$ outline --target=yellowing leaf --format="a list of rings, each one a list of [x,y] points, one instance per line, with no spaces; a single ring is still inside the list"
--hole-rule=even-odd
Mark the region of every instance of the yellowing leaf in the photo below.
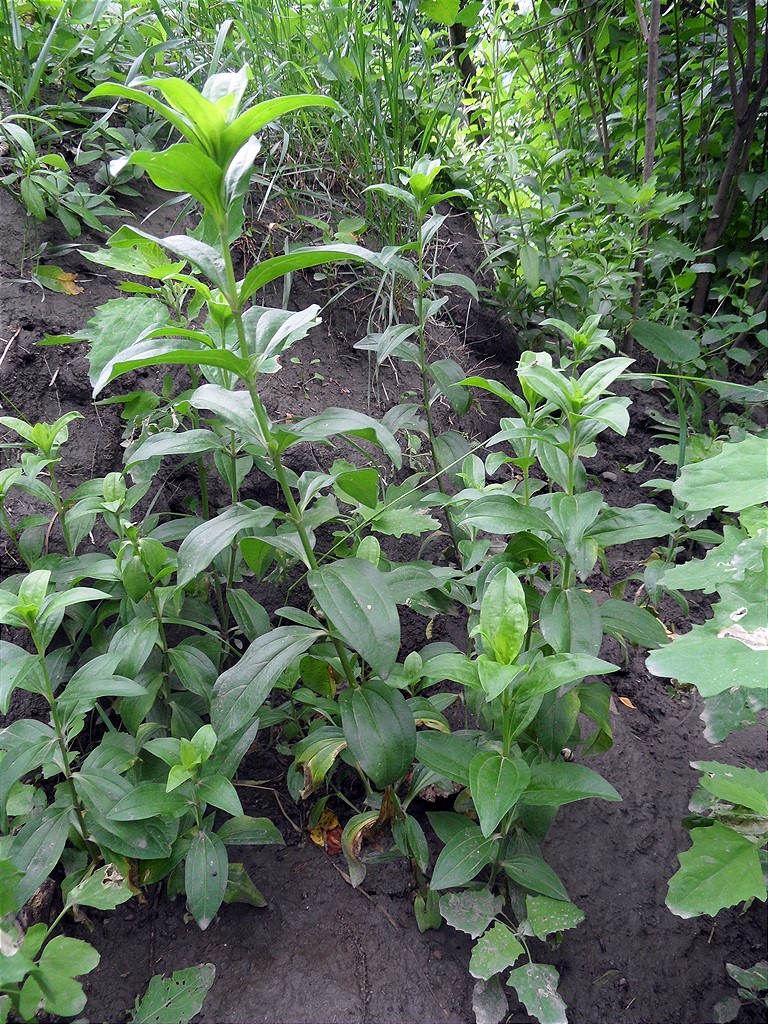
[[[75,283],[78,274],[65,272],[59,267],[50,265],[46,266],[39,265],[33,276],[34,280],[43,287],[55,292],[73,295],[81,294],[83,289]]]

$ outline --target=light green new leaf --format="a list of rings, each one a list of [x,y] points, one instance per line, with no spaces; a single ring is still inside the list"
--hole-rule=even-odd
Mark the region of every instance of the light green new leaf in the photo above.
[[[553,966],[529,963],[523,967],[512,970],[506,983],[514,989],[530,1016],[536,1017],[540,1024],[567,1024],[566,1005],[557,992],[559,977],[557,970]]]
[[[437,859],[430,884],[432,890],[440,890],[463,885],[475,878],[482,868],[490,862],[495,855],[499,842],[497,838],[485,838],[477,825],[470,823],[454,835],[447,843]]]
[[[228,874],[228,860],[226,848],[219,836],[200,829],[194,836],[185,862],[185,888],[189,910],[202,930],[207,929],[222,904],[226,890]]]
[[[205,997],[215,978],[215,964],[205,963],[196,966],[176,971],[168,978],[157,975],[152,978],[143,999],[137,999],[131,1018],[131,1024],[188,1024],[201,1010]]]
[[[483,888],[475,890],[469,889],[443,894],[440,899],[440,911],[445,921],[454,928],[464,932],[476,939],[486,930],[491,922],[502,909],[504,904],[503,897],[492,894],[488,889]]]
[[[520,758],[514,760],[492,751],[480,751],[473,759],[470,765],[470,790],[483,836],[487,837],[491,835],[501,820],[516,803],[530,781],[531,773],[527,763]]]
[[[404,776],[412,764],[416,750],[416,730],[414,718],[401,692],[377,680],[371,680],[358,687],[345,689],[339,696],[342,726],[349,752],[378,788],[391,785]]]
[[[513,965],[524,952],[524,948],[507,926],[497,921],[478,941],[473,948],[470,960],[469,971],[472,976],[486,981]]]
[[[766,889],[761,866],[758,846],[740,834],[718,822],[714,822],[710,827],[694,828],[691,832],[692,848],[679,855],[680,868],[670,880],[666,904],[673,913],[684,919],[703,914],[714,916],[721,910],[753,898],[766,901]]]
[[[748,808],[763,816],[768,818],[768,772],[762,772],[755,769],[708,761],[690,762],[693,768],[704,773],[700,781],[702,786],[721,800]]]
[[[528,615],[523,587],[512,569],[505,567],[495,574],[483,593],[480,615],[480,631],[484,646],[497,662],[507,665],[512,664],[522,647],[528,627]]]
[[[585,916],[583,911],[572,903],[541,895],[536,897],[528,895],[526,899],[526,905],[528,921],[535,936],[543,941],[548,935],[575,927],[583,921]]]
[[[308,573],[308,582],[318,604],[341,638],[383,677],[387,676],[397,658],[400,646],[400,623],[396,605],[389,593],[384,574],[364,559],[348,558],[322,567]]]
[[[673,486],[673,493],[678,500],[685,502],[691,511],[703,511],[723,507],[728,512],[739,512],[750,507],[768,502],[768,437],[748,435],[742,441],[726,444],[720,454],[700,462],[684,467],[680,476]]]

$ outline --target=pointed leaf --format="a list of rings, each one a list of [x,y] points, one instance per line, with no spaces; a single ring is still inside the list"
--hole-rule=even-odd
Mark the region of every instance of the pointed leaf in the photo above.
[[[434,890],[440,890],[462,885],[472,880],[493,858],[498,848],[498,838],[484,838],[478,826],[470,823],[450,839],[438,857],[429,886]]]
[[[483,751],[475,755],[470,766],[470,791],[477,812],[482,833],[486,837],[490,836],[501,820],[516,803],[530,781],[531,772],[526,762],[520,758],[513,760],[493,751]]]
[[[413,716],[401,692],[377,680],[371,680],[358,687],[344,690],[339,697],[343,733],[350,752],[360,766],[379,788],[394,784],[407,773],[414,759],[416,748],[416,729]]]
[[[222,904],[226,889],[228,874],[228,859],[224,843],[217,835],[201,830],[194,835],[185,863],[185,888],[189,909],[202,930],[206,930]]]

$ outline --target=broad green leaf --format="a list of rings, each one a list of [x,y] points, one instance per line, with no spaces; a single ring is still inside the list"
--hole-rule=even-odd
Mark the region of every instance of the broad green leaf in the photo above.
[[[473,879],[490,861],[495,856],[498,846],[498,838],[485,838],[477,825],[470,823],[450,839],[440,854],[435,865],[430,883],[431,890],[440,890],[463,885]]]
[[[480,614],[480,632],[484,645],[497,662],[507,665],[512,664],[522,648],[528,628],[528,613],[523,589],[517,576],[508,567],[503,567],[495,574],[483,593]]]
[[[263,435],[249,393],[244,391],[232,391],[214,384],[207,384],[200,387],[190,396],[189,401],[195,408],[209,410],[215,414],[225,426],[236,433],[244,443],[254,443],[261,447],[266,446],[267,441]]]
[[[528,291],[532,294],[537,290],[541,281],[540,272],[539,252],[535,247],[529,244],[525,244],[520,247],[519,254],[520,262]]]
[[[583,679],[589,675],[601,675],[619,671],[619,667],[587,654],[559,654],[539,659],[528,671],[521,674],[512,690],[512,696],[517,701],[525,701],[537,696],[541,696],[572,682]]]
[[[364,468],[340,473],[336,478],[335,484],[344,494],[348,495],[356,501],[372,509],[376,507],[378,500],[378,488],[379,474],[375,468]]]
[[[321,414],[290,424],[289,429],[291,435],[303,442],[321,441],[337,435],[348,435],[361,438],[376,444],[385,451],[396,468],[400,468],[402,460],[400,447],[391,432],[378,421],[364,414],[348,409],[329,407]]]
[[[440,522],[424,510],[404,508],[385,510],[373,517],[369,524],[372,531],[385,536],[393,536],[399,539],[404,536],[420,536],[425,533],[440,530]]]
[[[742,582],[731,585],[720,584],[721,601],[715,606],[713,616],[702,625],[698,625],[663,648],[652,652],[645,663],[651,674],[671,678],[694,685],[704,697],[711,697],[740,686],[763,695],[768,687],[768,599],[762,574],[749,573]]]
[[[132,345],[152,326],[164,322],[167,316],[167,310],[157,299],[133,297],[113,299],[98,307],[84,329],[74,337],[86,339],[89,343],[88,359],[90,385],[95,386],[107,364]]]
[[[614,801],[620,801],[621,797],[609,783],[594,771],[582,765],[562,761],[532,765],[531,778],[522,798],[525,803],[535,806],[550,806],[554,807],[586,798],[599,798]]]
[[[427,732],[422,731],[417,734],[416,747],[416,757],[419,762],[443,777],[453,780],[461,785],[468,786],[470,779],[470,765],[477,752],[476,744],[458,736],[431,731]]]
[[[454,928],[469,934],[474,939],[478,938],[488,927],[491,922],[502,909],[504,904],[503,897],[492,894],[488,889],[482,888],[477,890],[469,889],[443,894],[440,898],[440,911],[445,921]]]
[[[212,723],[219,741],[238,733],[246,723],[251,721],[282,673],[307,650],[323,633],[303,626],[286,626],[277,628],[254,641],[236,664],[220,675],[216,682],[211,710]]]
[[[472,976],[486,981],[513,965],[524,952],[524,948],[507,926],[497,920],[490,929],[477,941],[472,950],[469,967],[469,971]]]
[[[272,822],[268,819],[263,817],[255,818],[245,815],[229,818],[218,830],[217,834],[224,843],[230,846],[253,845],[284,845],[283,838]]]
[[[676,531],[679,527],[679,521],[669,513],[665,512],[650,504],[640,504],[629,508],[606,508],[599,515],[595,523],[587,532],[587,536],[597,541],[600,546],[605,548],[634,541],[666,536]]]
[[[592,594],[575,587],[564,589],[554,586],[549,589],[542,602],[539,614],[539,627],[547,643],[559,654],[569,654],[589,656],[598,654],[602,643],[602,628],[599,608]]]
[[[645,320],[639,320],[630,328],[630,332],[640,344],[644,348],[664,363],[673,365],[686,363],[698,358],[700,350],[699,345],[691,331],[671,328],[662,324]]]
[[[745,767],[740,767],[708,761],[690,762],[693,768],[703,773],[700,784],[719,799],[748,808],[761,816],[768,817],[768,773]]]
[[[527,918],[534,935],[538,938],[543,940],[549,935],[575,927],[583,921],[585,916],[582,910],[572,903],[541,895],[536,897],[528,895],[526,899]]]
[[[566,1005],[557,992],[559,977],[557,970],[552,966],[531,963],[511,971],[506,983],[512,987],[530,1015],[535,1017],[542,1024],[567,1024]]]
[[[719,590],[722,583],[742,581],[749,572],[763,573],[763,561],[768,543],[768,531],[762,529],[757,536],[749,537],[741,530],[726,524],[723,528],[723,541],[707,553],[704,558],[693,559],[683,564],[671,566],[663,572],[661,579],[665,587],[681,590],[701,590],[707,595]]]
[[[388,593],[385,576],[378,569],[363,559],[347,558],[311,571],[308,575],[308,582],[318,604],[341,638],[383,677],[387,676],[398,656],[400,645],[400,623],[396,605]]]
[[[228,870],[227,888],[224,899],[225,904],[239,903],[257,907],[267,907],[267,901],[255,886],[243,864],[235,864],[229,863]]]
[[[44,948],[39,961],[35,978],[45,995],[45,1007],[50,1013],[66,1016],[71,1016],[80,1012],[85,1005],[86,997],[79,982],[73,981],[76,977],[89,973],[99,964],[100,954],[87,941],[56,935]]]
[[[748,435],[742,441],[726,444],[720,454],[700,462],[684,467],[680,476],[673,486],[673,493],[678,500],[685,502],[691,511],[701,511],[724,507],[726,512],[739,512],[750,507],[768,502],[768,437]]]
[[[216,434],[209,430],[196,429],[177,432],[165,431],[155,434],[151,434],[126,456],[126,466],[147,461],[152,458],[173,455],[199,454],[222,447],[222,442]]]
[[[101,910],[111,910],[126,902],[134,895],[134,891],[114,863],[110,863],[98,869],[90,876],[71,889],[66,898],[66,906],[86,906]]]
[[[164,191],[188,193],[210,210],[223,210],[224,198],[222,194],[223,175],[221,170],[213,160],[190,143],[177,143],[159,152],[138,151],[131,154],[127,163],[137,165],[146,170],[155,185]]]
[[[222,904],[226,889],[228,874],[228,860],[225,846],[218,835],[199,830],[194,836],[185,863],[185,888],[189,909],[201,929],[206,930]]]
[[[219,775],[215,775],[200,780],[196,785],[196,791],[201,800],[206,803],[236,817],[243,816],[243,810],[236,790],[229,780]]]
[[[507,997],[504,991],[500,977],[496,976],[487,981],[479,980],[474,984],[472,1004],[476,1024],[499,1024],[509,1016],[509,1006]]]
[[[526,762],[520,758],[514,760],[492,751],[480,751],[473,759],[470,765],[470,790],[483,836],[487,837],[491,835],[501,820],[516,803],[528,784],[531,776],[530,770]]]
[[[192,798],[188,795],[186,797],[175,791],[167,793],[165,783],[141,782],[118,802],[108,815],[109,821],[140,821],[160,815],[178,818],[193,806]]]
[[[484,655],[480,655],[474,664],[476,668],[478,679],[488,701],[492,701],[511,686],[521,670],[518,666],[500,663]]]
[[[619,637],[650,650],[666,645],[669,641],[664,625],[651,611],[627,601],[608,599],[599,606],[603,632],[615,637]]]
[[[206,995],[213,983],[215,976],[215,964],[205,963],[196,966],[176,971],[168,978],[157,975],[152,978],[143,999],[137,999],[131,1018],[131,1024],[189,1024],[192,1018],[200,1012]]]
[[[46,878],[52,873],[60,859],[66,844],[69,827],[69,809],[52,806],[44,811],[41,817],[30,821],[15,835],[11,851],[11,860],[24,874],[17,887],[16,897],[21,907],[27,902]]]
[[[317,246],[310,248],[296,249],[285,255],[277,256],[262,262],[249,271],[240,288],[240,298],[243,303],[257,291],[273,281],[295,271],[335,262],[366,262],[382,270],[387,269],[388,263],[381,255],[356,245],[335,243],[330,245]]]
[[[502,865],[510,878],[519,885],[532,892],[544,895],[556,900],[569,901],[568,895],[561,881],[555,872],[541,857],[525,854],[518,854],[505,860]]]
[[[97,656],[77,671],[65,688],[57,697],[57,701],[65,705],[85,705],[89,710],[98,698],[110,696],[142,696],[145,692],[145,687],[139,682],[112,674],[121,660],[119,652]]]
[[[412,764],[416,750],[416,729],[413,716],[401,692],[377,680],[371,680],[358,687],[345,689],[339,696],[342,726],[349,751],[359,765],[379,788],[391,785],[404,776]]]
[[[705,726],[704,736],[709,744],[721,743],[733,731],[755,723],[755,713],[748,700],[749,692],[737,686],[704,700],[704,707],[700,717]]]
[[[761,867],[758,846],[735,831],[715,821],[710,827],[695,828],[691,831],[692,847],[679,855],[680,868],[670,880],[666,904],[673,913],[684,919],[703,914],[714,916],[721,910],[753,898],[766,901],[766,887]]]
[[[255,509],[243,504],[238,504],[229,507],[218,516],[198,526],[187,535],[179,550],[178,557],[178,586],[185,586],[203,572],[211,563],[216,556],[228,546],[241,531],[262,528],[269,525],[276,515],[276,510],[264,505]]]
[[[463,527],[499,535],[514,534],[526,531],[552,534],[556,532],[553,523],[545,512],[522,503],[510,495],[492,493],[476,499],[469,503],[457,516],[457,523]]]

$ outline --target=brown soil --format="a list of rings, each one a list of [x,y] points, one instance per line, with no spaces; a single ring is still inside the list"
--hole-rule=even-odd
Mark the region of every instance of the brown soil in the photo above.
[[[71,928],[102,951],[101,966],[87,979],[89,1021],[121,1022],[152,976],[210,960],[217,966],[216,980],[198,1020],[206,1022],[347,1022],[357,1024],[472,1023],[472,981],[467,972],[470,940],[447,927],[420,935],[413,919],[411,878],[403,861],[371,866],[362,890],[353,890],[343,878],[343,858],[331,859],[307,839],[306,808],[292,804],[277,780],[285,762],[258,750],[242,766],[238,779],[277,787],[285,815],[270,789],[241,788],[246,813],[268,815],[284,833],[285,848],[242,849],[245,864],[270,905],[265,909],[226,906],[205,933],[184,920],[184,907],[155,891],[108,914],[94,914],[95,932]],[[571,1024],[707,1024],[716,1000],[734,991],[724,970],[726,960],[747,967],[765,955],[765,907],[683,921],[664,908],[666,884],[689,841],[681,822],[697,777],[688,764],[699,757],[763,766],[765,732],[758,727],[740,732],[715,749],[706,745],[696,696],[675,693],[645,671],[643,652],[634,652],[627,669],[608,678],[616,698],[628,697],[634,708],[614,700],[614,749],[592,764],[618,789],[624,802],[615,804],[587,801],[564,808],[552,829],[545,853],[587,918],[556,950],[542,948],[539,959],[557,966]],[[114,407],[93,406],[84,355],[79,348],[37,348],[40,337],[81,329],[94,307],[115,296],[115,277],[93,266],[73,249],[51,261],[79,275],[80,296],[58,295],[17,280],[24,224],[16,203],[0,192],[4,243],[0,256],[0,397],[3,414],[49,421],[72,409],[86,418],[72,426],[61,473],[66,487],[120,467],[122,426]],[[331,404],[379,413],[419,386],[412,368],[385,368],[373,382],[367,357],[351,347],[366,333],[367,297],[358,288],[326,309],[323,327],[293,351],[302,364],[290,364],[270,382],[264,396],[272,416],[305,415]],[[467,370],[510,381],[517,356],[512,335],[489,311],[456,295],[431,338],[433,353],[455,358]],[[646,476],[623,471],[648,456],[647,396],[639,396],[631,437],[612,441],[607,433],[592,470],[617,477],[604,485],[612,504],[625,507],[648,498],[638,485]],[[478,264],[478,243],[465,217],[452,217],[443,268],[473,274]],[[290,301],[295,308],[326,300],[354,278],[341,270],[318,282],[311,273],[294,277]],[[503,410],[485,398],[458,427],[472,436],[489,436]],[[612,565],[617,574],[635,572],[648,548],[635,545]],[[168,476],[168,503],[188,497],[189,479]],[[152,219],[149,230],[168,232],[171,215],[165,210]],[[413,646],[423,643],[424,620],[409,621]],[[510,990],[511,1023],[529,1022]],[[40,234],[53,243],[63,241],[56,225],[46,223]],[[438,621],[435,639],[449,637],[453,623]],[[16,702],[12,715],[30,714],[29,706]],[[4,575],[19,570],[6,559]],[[741,1021],[755,1020],[745,1009]]]

